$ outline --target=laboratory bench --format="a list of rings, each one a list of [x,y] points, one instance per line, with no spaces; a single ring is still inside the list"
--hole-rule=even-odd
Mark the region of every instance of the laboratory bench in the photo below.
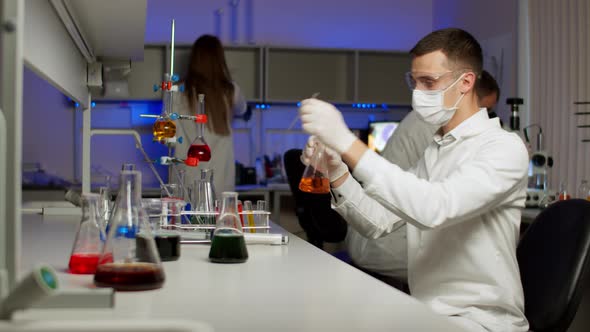
[[[361,330],[382,331],[461,331],[446,318],[436,314],[419,301],[356,269],[290,233],[290,242],[286,245],[275,246],[263,245],[248,245],[249,260],[241,264],[215,264],[208,261],[209,245],[197,244],[183,245],[179,261],[163,262],[166,278],[164,286],[158,290],[138,292],[115,292],[113,309],[81,309],[82,303],[75,309],[31,309],[15,314],[15,320],[57,319],[130,320],[186,319],[203,322],[217,331],[357,331]],[[62,288],[94,289],[92,276],[67,274],[66,270],[79,216],[45,216],[38,214],[23,214],[22,234],[22,272],[41,262],[51,264],[57,271]],[[271,232],[288,233],[274,223]]]

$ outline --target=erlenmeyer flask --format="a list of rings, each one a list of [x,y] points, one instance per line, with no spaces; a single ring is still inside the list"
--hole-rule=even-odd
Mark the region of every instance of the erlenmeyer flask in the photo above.
[[[329,193],[330,189],[330,184],[327,169],[327,163],[325,157],[325,146],[317,141],[315,145],[314,153],[311,158],[310,164],[306,166],[298,187],[301,191],[311,193]]]
[[[98,194],[86,193],[82,195],[82,218],[78,228],[69,262],[69,272],[75,274],[94,274],[96,270],[105,238],[103,226],[99,209],[100,196]]]
[[[248,255],[237,207],[237,201],[238,194],[235,192],[222,192],[222,208],[221,213],[217,221],[211,244],[209,255],[209,259],[213,262],[218,263],[240,263],[244,262],[248,259]]]
[[[110,220],[110,227],[105,245],[101,255],[94,279],[95,285],[101,287],[111,287],[117,290],[129,291],[161,288],[165,278],[147,214],[141,203],[141,173],[137,171],[122,171],[120,176],[119,189],[117,203]]]
[[[187,153],[187,157],[184,163],[188,166],[197,166],[199,162],[206,162],[210,161],[211,157],[211,151],[209,146],[206,142],[204,138],[204,126],[207,121],[207,117],[205,113],[204,104],[204,94],[198,94],[198,107],[197,114],[195,122],[197,123],[197,136],[192,142]]]
[[[195,222],[201,224],[215,224],[215,200],[216,198],[213,183],[213,169],[201,169],[200,178],[201,179],[195,180],[194,192],[196,193],[194,206],[196,212],[200,212],[196,216]]]

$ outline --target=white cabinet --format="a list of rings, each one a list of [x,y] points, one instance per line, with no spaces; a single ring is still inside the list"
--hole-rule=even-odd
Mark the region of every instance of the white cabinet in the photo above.
[[[410,105],[411,95],[404,80],[404,73],[410,70],[411,56],[405,52],[358,50],[244,46],[231,46],[225,48],[226,61],[233,79],[237,82],[248,101],[271,103],[295,103],[319,91],[321,99],[341,104],[366,103],[396,105]],[[163,73],[169,70],[168,49],[166,45],[147,45],[145,49],[143,61],[133,61],[128,79],[129,89],[129,100],[154,100],[161,99],[161,92],[153,92],[153,85],[161,82]],[[185,76],[189,61],[191,45],[176,45],[174,71],[181,79]],[[97,100],[112,99],[107,97],[95,96]]]
[[[319,92],[322,99],[340,103],[350,103],[354,101],[354,65],[355,51],[300,49],[291,49],[269,48],[267,52],[266,63],[266,95],[265,101],[270,102],[277,101],[281,102],[288,101],[297,101],[309,97],[314,93]]]
[[[411,92],[405,82],[404,74],[410,70],[411,57],[408,53],[396,52],[380,52],[362,51],[358,53],[359,58],[358,71],[358,102],[367,103],[403,105],[407,105],[411,104]]]

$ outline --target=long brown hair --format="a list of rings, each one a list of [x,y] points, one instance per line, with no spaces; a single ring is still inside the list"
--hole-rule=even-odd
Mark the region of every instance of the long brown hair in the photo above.
[[[197,98],[197,94],[205,94],[205,112],[208,118],[207,127],[217,134],[226,136],[230,134],[229,121],[231,117],[230,113],[233,108],[233,102],[234,88],[229,70],[226,63],[222,44],[217,37],[210,35],[201,35],[194,43],[191,50],[190,60],[185,81],[185,85],[190,109],[196,112]]]

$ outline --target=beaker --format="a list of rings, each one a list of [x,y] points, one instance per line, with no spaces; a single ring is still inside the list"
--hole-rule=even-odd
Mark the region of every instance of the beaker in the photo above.
[[[161,192],[160,197],[163,198],[168,198],[180,200],[183,200],[182,187],[178,184],[175,183],[171,184],[164,184],[160,186],[161,188]]]
[[[205,113],[204,98],[205,98],[204,94],[198,94],[198,105],[197,114],[195,122],[197,123],[197,136],[192,142],[187,153],[187,157],[185,160],[185,164],[188,166],[196,167],[199,162],[206,162],[210,161],[211,157],[211,151],[209,146],[206,142],[204,138],[204,126],[207,121],[207,117]]]
[[[99,208],[100,197],[98,194],[84,193],[82,196],[82,217],[76,235],[69,262],[69,272],[75,274],[94,274],[96,270],[105,238],[103,224]]]
[[[216,223],[216,227],[212,238],[209,256],[210,261],[217,263],[240,263],[244,262],[248,259],[248,255],[237,207],[238,193],[234,192],[222,192],[222,206],[221,213]]]
[[[167,222],[167,216],[162,214],[164,204],[161,199],[153,198],[148,199],[142,199],[142,203],[148,215],[150,225],[154,231],[154,238],[158,252],[162,261],[172,261],[177,260],[180,256],[180,246],[181,234],[174,228],[169,228],[165,226]]]
[[[320,194],[329,193],[330,189],[330,184],[327,169],[327,162],[325,156],[325,146],[318,142],[316,142],[314,152],[310,160],[310,163],[306,167],[304,171],[298,187],[301,191],[309,193],[318,193]]]
[[[155,289],[161,287],[165,278],[151,228],[148,220],[148,216],[141,202],[141,173],[137,171],[122,171],[120,175],[119,188],[117,203],[110,220],[110,227],[104,247],[95,273],[94,282],[97,287],[110,287],[117,290],[130,291]]]

